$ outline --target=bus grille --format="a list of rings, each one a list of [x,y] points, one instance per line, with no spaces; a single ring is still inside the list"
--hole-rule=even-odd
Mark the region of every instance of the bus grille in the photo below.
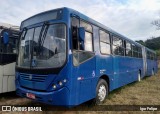
[[[20,78],[24,80],[32,81],[39,82],[44,82],[46,80],[47,76],[48,75],[40,75],[26,74],[20,74]]]

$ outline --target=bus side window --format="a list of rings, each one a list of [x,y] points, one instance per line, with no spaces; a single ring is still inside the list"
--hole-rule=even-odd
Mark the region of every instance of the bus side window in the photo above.
[[[80,26],[86,28],[85,29],[85,38],[83,43],[83,40],[81,44],[80,40],[79,42],[78,35],[77,36],[78,32],[77,30],[79,29],[77,29],[79,26],[72,26],[72,35],[73,39],[72,37],[73,49],[74,49],[73,52],[73,62],[74,66],[77,66],[82,63],[88,60],[94,56],[93,49],[94,51],[93,44],[93,37],[92,26],[89,24],[81,20],[80,22]],[[75,32],[73,31],[74,27],[75,27],[76,31]],[[76,25],[75,23],[74,25]],[[78,21],[77,22],[78,24]]]
[[[99,32],[100,36],[100,50],[102,54],[111,54],[110,43],[110,37],[109,33],[103,32],[105,31],[100,30]]]
[[[88,32],[85,32],[85,37],[84,50],[87,51],[93,51],[92,38],[92,34]]]
[[[124,47],[123,40],[115,36],[113,36],[113,40],[112,44],[114,44],[112,46],[114,56],[115,55],[119,55],[124,56]]]
[[[0,48],[0,52],[4,54],[16,54],[17,52],[16,53],[17,49],[17,46],[19,34],[19,31],[16,31],[8,29],[4,29],[2,33],[1,33]],[[3,41],[3,35],[1,35],[5,32],[8,32],[9,36],[9,40],[8,43],[4,44]]]
[[[125,56],[129,56],[132,57],[132,48],[131,43],[130,43],[127,41],[125,41]]]
[[[151,52],[147,51],[147,59],[150,59],[150,53]]]
[[[75,17],[73,17],[72,20],[72,49],[77,50],[78,50],[78,46],[79,48],[78,43],[78,31],[77,31],[79,27],[79,19],[78,19]]]
[[[81,46],[80,46],[80,50],[88,51],[93,52],[93,33],[91,24],[89,24],[81,20],[80,22],[80,26],[85,28],[85,38],[84,45],[84,49],[81,48]]]
[[[7,45],[5,45],[6,48],[5,53],[12,54],[16,54],[17,52],[16,53],[17,46],[17,42],[18,38],[16,38],[10,37],[9,42]]]
[[[138,57],[138,47],[134,44],[132,44],[132,53],[133,57],[139,58]]]
[[[138,50],[138,57],[141,58],[142,58],[142,48],[139,47]]]

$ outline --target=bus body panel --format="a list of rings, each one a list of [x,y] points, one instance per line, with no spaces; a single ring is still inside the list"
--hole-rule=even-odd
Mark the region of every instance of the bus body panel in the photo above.
[[[1,90],[0,88],[0,93],[10,92],[11,91],[15,91],[15,63],[16,62],[5,65],[0,65],[0,79],[1,81],[0,86]]]
[[[36,95],[36,97],[35,101],[41,102],[54,105],[64,106],[68,106],[69,104],[69,95],[68,97],[69,93],[69,90],[65,87],[62,88],[57,91],[46,92],[42,92],[34,91],[26,89],[19,87],[17,87],[16,94],[22,97],[26,97],[27,92],[28,93],[31,93],[35,95]],[[34,100],[33,98],[32,100]]]
[[[95,68],[95,57],[94,57],[90,59],[76,67],[76,66],[74,67],[73,65],[72,74],[73,72],[73,77],[75,77],[74,85],[76,86],[73,86],[77,88],[76,89],[77,96],[78,102],[77,100],[78,104],[79,104],[95,97],[95,92],[93,90],[95,83],[94,85],[95,79],[95,71],[96,73]]]
[[[147,74],[145,75],[150,76],[152,75],[152,71],[154,71],[154,73],[157,73],[157,67],[156,69],[157,63],[158,62],[151,60],[147,59]]]
[[[138,76],[139,70],[142,70],[143,72],[143,63],[142,59],[134,59],[130,57],[125,57],[115,56],[114,59],[114,64],[113,62],[114,68],[114,85],[115,85],[113,89],[115,89],[119,87],[123,86],[127,84],[138,80]]]
[[[145,48],[147,58],[146,56],[146,65],[147,63],[146,68],[146,74],[147,76],[151,76],[152,75],[152,71],[155,73],[159,72],[158,71],[158,64],[156,58],[154,61],[153,59],[149,59],[147,54],[149,53],[147,52],[151,52],[155,54],[156,53],[151,50],[147,48]]]

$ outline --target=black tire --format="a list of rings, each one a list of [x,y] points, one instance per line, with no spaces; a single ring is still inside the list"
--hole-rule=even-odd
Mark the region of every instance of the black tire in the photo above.
[[[103,103],[108,95],[108,84],[104,79],[100,79],[98,82],[96,89],[96,98],[92,100],[92,105],[98,105]],[[103,96],[105,96],[103,100],[101,99],[100,98],[98,94],[99,94],[99,92],[102,87],[105,87],[106,91],[106,95]],[[100,88],[100,87],[101,87],[101,88]]]

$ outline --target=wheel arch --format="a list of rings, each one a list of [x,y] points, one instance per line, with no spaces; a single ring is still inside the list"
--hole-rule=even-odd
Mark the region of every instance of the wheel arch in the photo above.
[[[101,75],[103,76],[100,76],[99,80],[102,79],[103,79],[107,82],[108,86],[108,93],[110,90],[110,83],[109,76],[105,75]]]
[[[138,70],[140,74],[140,77],[142,77],[142,73],[141,69]]]

